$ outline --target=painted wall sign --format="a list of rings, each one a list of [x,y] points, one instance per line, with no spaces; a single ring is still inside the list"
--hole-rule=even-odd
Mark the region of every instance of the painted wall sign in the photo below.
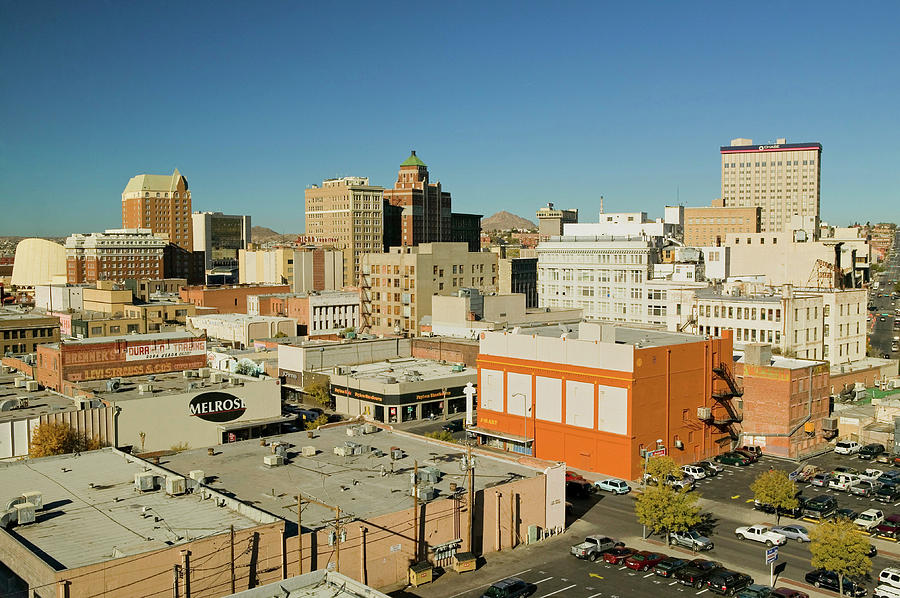
[[[243,399],[228,393],[217,391],[212,391],[199,394],[192,399],[189,404],[190,414],[206,421],[220,423],[233,421],[241,417],[247,409]]]
[[[187,341],[167,342],[150,345],[149,344],[139,345],[129,345],[127,348],[126,361],[133,361],[170,358],[201,355],[206,356],[206,340],[189,340]]]

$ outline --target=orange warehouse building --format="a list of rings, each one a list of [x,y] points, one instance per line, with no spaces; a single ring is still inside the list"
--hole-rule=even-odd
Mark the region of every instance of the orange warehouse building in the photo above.
[[[742,393],[734,384],[731,330],[717,338],[582,322],[576,335],[562,334],[558,327],[537,330],[534,334],[507,332],[484,332],[480,340],[477,427],[471,430],[483,444],[566,463],[571,467],[628,479],[640,478],[645,452],[662,447],[681,465],[726,452],[738,437],[736,426],[741,417],[731,400]]]

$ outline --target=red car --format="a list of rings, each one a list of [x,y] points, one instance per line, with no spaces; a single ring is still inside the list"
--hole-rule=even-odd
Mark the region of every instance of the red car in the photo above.
[[[625,559],[624,563],[627,568],[639,571],[647,571],[668,557],[664,554],[646,551],[640,551]]]
[[[809,595],[807,593],[789,588],[780,587],[782,588],[777,588],[770,593],[770,598],[778,597],[789,598],[809,598]]]
[[[605,553],[603,557],[605,562],[610,564],[617,565],[621,564],[636,552],[634,549],[625,547],[617,547]]]

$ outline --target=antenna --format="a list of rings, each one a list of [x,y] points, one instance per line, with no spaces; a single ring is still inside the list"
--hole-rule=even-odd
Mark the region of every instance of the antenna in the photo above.
[[[603,214],[604,212],[604,206],[603,201],[604,203],[604,198],[602,194],[600,197],[600,214]]]

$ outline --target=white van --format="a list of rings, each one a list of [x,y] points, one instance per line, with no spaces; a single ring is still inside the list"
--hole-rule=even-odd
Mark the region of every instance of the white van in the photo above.
[[[707,477],[706,471],[702,468],[698,466],[690,465],[685,465],[680,468],[685,475],[689,476],[695,480],[703,479]]]
[[[894,567],[889,567],[884,569],[879,573],[878,584],[886,584],[900,589],[900,568]]]
[[[844,440],[846,441],[838,441],[835,446],[834,452],[837,454],[842,454],[847,455],[854,454],[859,452],[862,446],[857,442]]]
[[[900,588],[888,585],[879,585],[874,589],[872,594],[873,598],[900,598]]]

